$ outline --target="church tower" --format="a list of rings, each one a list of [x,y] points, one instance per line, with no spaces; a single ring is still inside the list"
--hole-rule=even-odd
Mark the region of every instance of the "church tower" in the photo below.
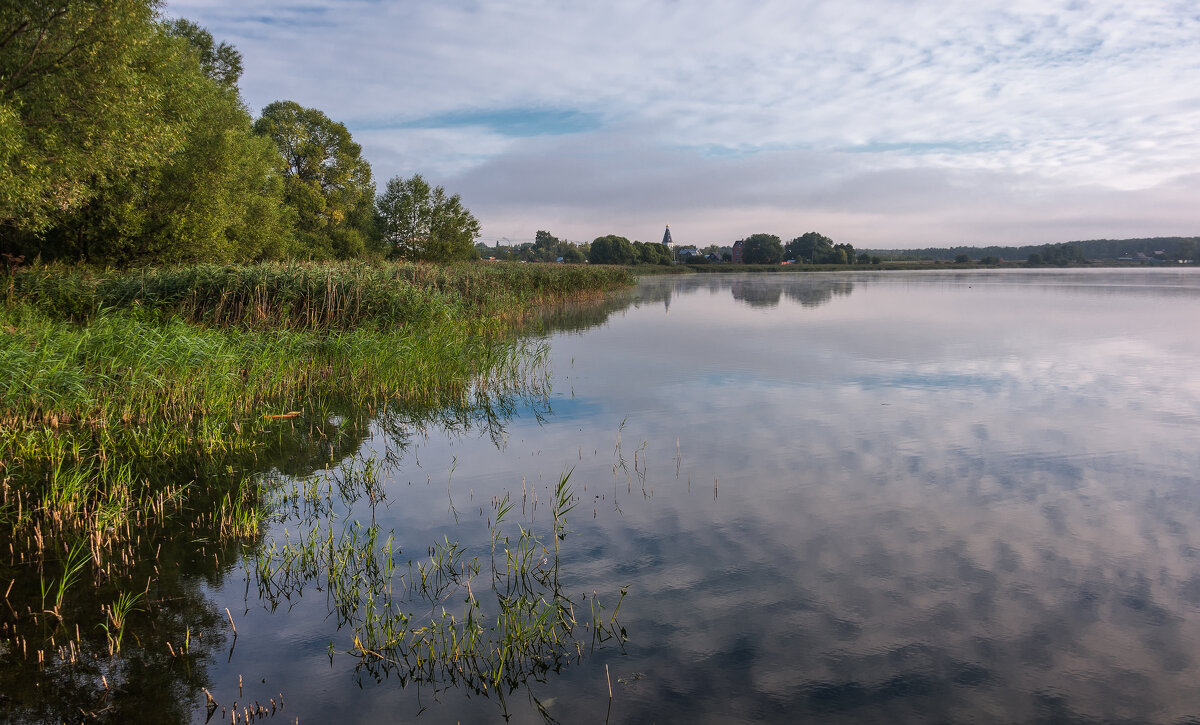
[[[667,226],[661,243],[670,247],[673,243],[669,227],[669,224]]]

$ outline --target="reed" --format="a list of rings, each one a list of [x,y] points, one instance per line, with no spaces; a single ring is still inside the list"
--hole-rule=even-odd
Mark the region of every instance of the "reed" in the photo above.
[[[293,263],[232,266],[205,265],[120,271],[61,265],[37,265],[10,273],[7,286],[9,299],[26,301],[56,318],[77,321],[91,320],[105,309],[133,310],[158,318],[174,316],[190,322],[223,327],[341,330],[435,325],[458,316],[483,324],[526,316],[534,306],[604,293],[632,283],[630,273],[622,268],[553,265],[465,264],[438,266],[408,263],[306,265]]]
[[[538,387],[545,345],[515,337],[516,326],[542,304],[595,295],[630,281],[618,270],[521,265],[459,265],[326,265],[207,266],[123,271],[40,265],[0,273],[0,508],[0,548],[7,548],[11,620],[3,623],[7,652],[41,671],[82,664],[99,674],[91,684],[103,698],[117,669],[97,663],[103,658],[130,657],[129,628],[135,629],[139,653],[154,640],[156,651],[189,652],[206,606],[194,602],[177,617],[178,631],[159,632],[135,615],[144,609],[162,626],[162,609],[183,610],[159,585],[179,557],[195,557],[214,576],[243,550],[261,546],[265,522],[281,498],[282,481],[291,481],[300,500],[325,502],[324,514],[360,495],[373,505],[385,495],[370,460],[347,464],[334,490],[318,491],[309,474],[355,450],[374,426],[398,441],[413,420],[434,416],[445,426],[496,425],[515,407],[514,393]],[[375,626],[395,627],[393,541],[371,526],[328,526],[268,545],[258,574],[266,597],[286,597],[319,567],[329,573],[332,609],[370,638]],[[430,619],[413,641],[434,652],[479,652],[481,612],[468,613],[466,621]],[[471,561],[447,539],[412,571],[430,592],[463,586]],[[534,599],[514,597],[503,611],[515,628],[550,627],[557,615]],[[514,633],[502,661],[510,667],[532,647]]]
[[[494,517],[488,522],[490,557],[471,556],[468,547],[447,537],[427,549],[427,557],[398,567],[395,535],[355,520],[341,523],[333,513],[309,528],[289,529],[257,551],[253,570],[261,598],[273,606],[292,600],[310,586],[326,592],[339,629],[349,629],[352,644],[345,652],[374,675],[396,674],[404,681],[440,688],[452,683],[482,694],[510,692],[582,656],[585,648],[624,642],[625,632],[616,618],[626,591],[610,613],[593,594],[579,611],[561,584],[562,555],[560,545],[569,535],[565,516],[578,504],[567,472],[553,489],[549,538],[538,533],[530,520],[510,522],[514,508],[508,495],[493,501]],[[451,612],[450,601],[462,600],[461,613]]]

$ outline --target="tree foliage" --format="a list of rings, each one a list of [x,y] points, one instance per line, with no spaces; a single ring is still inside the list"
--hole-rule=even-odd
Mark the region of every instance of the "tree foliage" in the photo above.
[[[140,138],[155,138],[161,141],[152,153],[134,154],[121,160],[118,172],[91,174],[85,193],[73,204],[61,204],[42,220],[8,224],[3,245],[22,254],[119,264],[180,261],[200,259],[227,261],[283,256],[288,252],[292,221],[280,203],[282,190],[277,157],[270,142],[252,134],[250,117],[233,87],[204,67],[198,44],[212,46],[212,36],[194,24],[158,24],[151,15],[128,16],[142,25],[127,29],[127,37],[136,38],[138,65],[130,71],[153,104],[142,108],[136,98],[121,102],[140,110]],[[70,65],[45,68],[44,84],[53,85],[48,77],[72,74]],[[72,33],[74,26],[46,26],[46,39]],[[237,51],[222,43],[227,66]],[[71,118],[86,135],[87,119]],[[61,77],[57,92],[72,85]],[[72,183],[60,171],[57,184]],[[28,148],[22,159],[31,164]]]
[[[743,240],[743,262],[747,264],[779,264],[783,259],[783,246],[779,236],[761,233],[752,235]]]
[[[593,240],[590,247],[588,259],[590,263],[597,264],[630,265],[637,262],[637,252],[634,246],[627,238],[615,235],[607,235]]]
[[[389,180],[376,205],[381,224],[384,241],[392,257],[441,262],[475,258],[479,254],[474,246],[480,230],[479,222],[463,204],[459,195],[448,196],[442,186],[432,187],[418,174],[406,179],[396,176]]]
[[[802,262],[817,263],[819,259],[823,259],[833,249],[833,241],[829,238],[816,232],[808,232],[790,241],[785,248],[785,253],[789,259],[795,259]]]
[[[198,62],[189,41],[174,39],[171,61],[159,67],[160,81],[168,100],[160,106],[161,123],[179,125],[186,141],[161,164],[151,164],[106,187],[67,228],[76,227],[80,238],[93,238],[83,250],[88,258],[120,263],[136,261],[172,262],[202,259],[226,261],[286,256],[290,252],[292,217],[282,203],[282,179],[273,145],[251,131],[251,118],[232,88],[211,77]]]
[[[653,242],[645,243],[636,240],[633,244],[637,263],[642,264],[668,265],[672,263],[672,253],[670,249],[666,244]]]
[[[499,260],[534,262],[558,262],[578,264],[586,262],[590,245],[563,240],[544,230],[538,230],[532,242],[509,244],[502,244],[497,241],[492,247],[481,241],[474,246],[481,257]]]
[[[1083,264],[1087,262],[1079,246],[1071,244],[1058,244],[1044,246],[1040,252],[1035,252],[1028,255],[1027,264],[1031,266],[1053,265],[1058,266],[1066,266],[1072,264]]]
[[[243,59],[236,49],[189,20],[162,20],[159,0],[0,0],[0,252],[122,265],[196,260],[239,261],[286,257],[347,258],[381,249],[371,169],[345,127],[320,112],[286,100],[270,104],[256,123],[237,94]],[[420,245],[408,255],[437,260],[469,257],[480,226],[456,197],[429,188],[420,202]]]
[[[188,46],[195,55],[201,69],[208,77],[223,87],[228,88],[235,88],[243,70],[241,54],[232,46],[224,42],[217,44],[212,35],[204,28],[186,19],[177,19],[165,25],[169,34],[187,41]]]
[[[64,0],[60,2],[0,2],[0,223],[8,236],[44,231],[66,212],[74,211],[96,195],[100,188],[136,168],[160,162],[183,142],[181,128],[154,123],[155,111],[165,92],[152,80],[162,49],[154,21],[156,5],[152,0]]]
[[[283,199],[296,215],[298,252],[313,258],[345,258],[362,255],[374,237],[374,218],[373,213],[375,190],[370,166],[361,155],[361,149],[344,125],[333,121],[321,110],[303,107],[292,101],[277,101],[267,106],[254,125],[255,132],[267,137],[275,143],[283,162],[284,184]]]

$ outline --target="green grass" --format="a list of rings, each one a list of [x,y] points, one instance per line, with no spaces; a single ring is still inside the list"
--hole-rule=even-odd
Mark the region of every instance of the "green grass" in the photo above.
[[[633,282],[628,270],[552,265],[467,264],[451,266],[338,264],[304,265],[196,266],[123,271],[40,264],[0,275],[0,516],[0,573],[13,620],[6,623],[0,646],[14,665],[0,673],[5,691],[57,693],[92,707],[120,689],[121,668],[110,661],[149,662],[168,653],[189,673],[193,631],[213,636],[222,620],[183,579],[182,568],[216,578],[236,559],[262,545],[265,523],[284,487],[353,454],[373,431],[385,431],[395,446],[430,419],[448,426],[495,426],[526,390],[537,389],[546,346],[517,334],[538,309],[604,294]],[[309,535],[274,552],[311,563],[319,551],[337,600],[366,640],[395,623],[390,590],[359,589],[363,581],[390,581],[389,543],[372,528],[348,529],[316,539]],[[432,619],[409,630],[411,652],[477,652],[488,683],[497,662],[516,669],[538,648],[512,633],[509,653],[477,649],[475,624]],[[514,599],[505,613],[521,631],[537,630],[565,636],[548,600]],[[372,465],[351,465],[339,480],[339,498],[378,501],[385,495]],[[432,587],[462,576],[460,552],[448,541],[418,567]],[[266,589],[288,586],[296,560],[260,573]],[[295,498],[316,506],[319,492],[305,485]]]
[[[76,542],[87,542],[93,563],[86,575],[117,576],[135,558],[135,545],[173,526],[202,527],[206,538],[253,540],[260,527],[263,494],[254,473],[234,460],[265,457],[285,439],[331,457],[339,442],[328,421],[349,410],[364,431],[373,410],[390,405],[414,411],[455,408],[526,384],[543,354],[540,345],[516,338],[516,327],[542,305],[599,295],[633,281],[626,270],[578,266],[467,264],[445,267],[411,264],[188,266],[125,271],[43,264],[0,274],[0,483],[0,543],[11,543],[15,567],[27,561],[42,572],[43,596],[57,613],[68,586],[85,573],[73,568],[79,556],[59,557]],[[59,560],[71,564],[71,576],[51,577],[44,573]]]
[[[82,322],[96,318],[103,310],[134,310],[157,319],[171,317],[212,326],[255,329],[328,330],[424,328],[453,320],[489,326],[526,315],[537,305],[601,293],[631,284],[632,276],[623,268],[574,265],[463,264],[440,266],[406,263],[348,263],[323,265],[269,264],[234,266],[201,265],[121,271],[59,265],[37,266],[18,271],[8,279],[7,296],[31,304],[55,318]]]

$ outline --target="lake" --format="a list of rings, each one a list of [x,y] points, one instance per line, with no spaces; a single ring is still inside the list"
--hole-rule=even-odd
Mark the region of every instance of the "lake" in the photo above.
[[[602,305],[552,311],[544,323],[542,356],[520,389],[499,393],[493,408],[419,417],[385,412],[318,472],[294,478],[277,471],[278,511],[259,548],[195,584],[215,633],[235,621],[239,636],[210,634],[190,682],[204,682],[221,706],[284,697],[283,721],[318,722],[711,722],[1186,721],[1200,714],[1200,269],[1155,269],[674,276],[644,279],[636,290]],[[499,687],[450,667],[429,675],[359,641],[365,608],[387,605],[427,622],[496,586],[489,570],[497,527],[517,546],[520,523],[542,537],[532,565],[548,567],[579,621],[600,605],[599,631],[576,630],[563,650]],[[281,549],[298,536],[343,540],[352,520],[390,537],[393,573],[354,571],[358,584],[383,576],[395,589],[346,602],[332,577],[313,571],[263,587],[262,572],[287,565]],[[456,572],[433,597],[413,597],[414,567],[454,548]],[[574,508],[563,516],[564,537],[553,536],[555,487],[568,472]],[[195,686],[183,689],[194,722],[205,720],[204,694]],[[483,566],[468,593],[461,567],[472,560]]]

